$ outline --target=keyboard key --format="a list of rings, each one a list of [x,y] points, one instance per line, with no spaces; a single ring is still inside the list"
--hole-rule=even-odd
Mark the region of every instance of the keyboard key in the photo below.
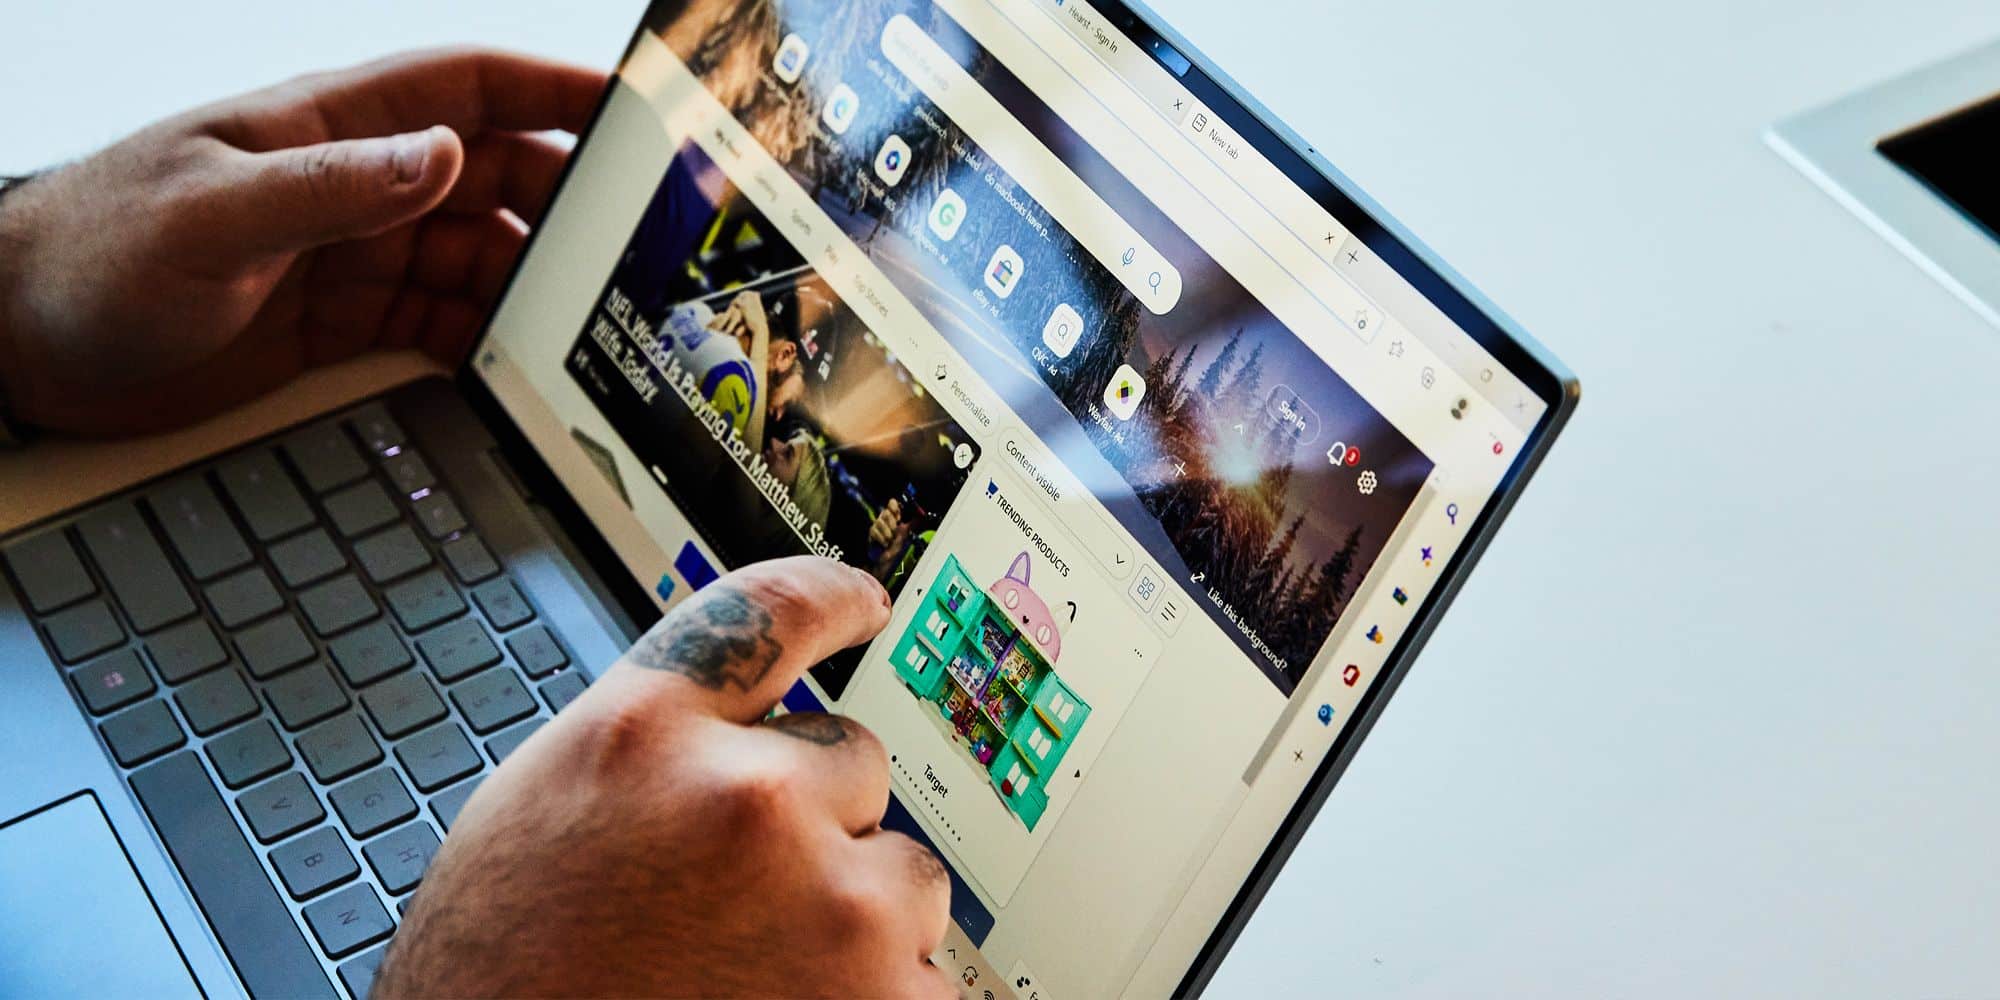
[[[382,464],[396,491],[407,497],[436,486],[436,478],[425,461],[417,454],[407,449],[392,457],[384,459]]]
[[[337,830],[330,826],[324,826],[272,850],[270,855],[272,863],[285,887],[294,900],[304,901],[359,874],[359,866]]]
[[[490,756],[497,765],[513,753],[523,742],[544,724],[547,720],[538,718],[522,723],[499,734],[486,742],[486,748]]]
[[[447,722],[423,731],[397,744],[394,750],[396,757],[420,792],[428,792],[441,788],[455,780],[479,770],[483,765],[481,758],[458,725]]]
[[[385,945],[364,953],[338,966],[338,975],[354,1000],[368,1000],[375,979],[386,954],[387,946]]]
[[[313,774],[320,782],[329,784],[380,762],[384,756],[375,739],[357,714],[347,713],[325,722],[307,731],[296,740],[297,749]]]
[[[188,473],[148,493],[147,502],[191,576],[198,581],[206,581],[251,562],[252,553],[207,481],[198,473]]]
[[[103,600],[94,600],[57,612],[44,620],[43,625],[60,658],[66,662],[74,663],[120,644],[125,638],[124,630]]]
[[[268,552],[271,562],[288,587],[297,589],[329,576],[346,567],[346,561],[325,530],[316,529],[271,546]]]
[[[371,580],[379,584],[388,582],[430,565],[432,560],[431,554],[410,527],[401,524],[354,543],[355,556]]]
[[[506,643],[519,665],[532,677],[542,677],[568,664],[569,658],[547,628],[537,625],[507,637]]]
[[[238,796],[237,803],[253,833],[261,843],[268,844],[323,821],[326,815],[324,809],[302,776],[295,771],[271,780]]]
[[[291,914],[194,753],[170,756],[131,775],[131,787],[250,995],[296,998],[334,998],[336,994]]]
[[[163,681],[176,684],[216,667],[227,661],[228,654],[208,623],[201,619],[194,619],[158,632],[146,640],[146,649]]]
[[[285,604],[282,597],[263,569],[255,566],[212,583],[204,588],[204,594],[218,621],[224,628],[233,630],[282,608]]]
[[[533,619],[535,613],[511,581],[503,578],[480,586],[473,591],[474,600],[496,629],[503,631]]]
[[[295,732],[333,715],[349,706],[348,696],[324,665],[315,663],[283,675],[264,686],[265,695],[285,729]]]
[[[292,433],[283,441],[282,448],[313,494],[322,494],[367,475],[367,467],[360,453],[337,423],[326,421]]]
[[[391,936],[396,926],[372,887],[363,883],[349,886],[305,907],[303,913],[313,934],[329,957],[336,959]]]
[[[252,676],[259,680],[266,680],[289,668],[312,658],[315,652],[314,646],[293,615],[285,614],[256,624],[235,635],[236,647]]]
[[[450,683],[500,661],[501,653],[478,622],[469,618],[441,627],[417,640],[418,649],[439,680]]]
[[[559,712],[583,693],[588,683],[579,671],[572,670],[552,678],[540,685],[539,690],[553,712]]]
[[[417,822],[388,833],[364,847],[363,852],[386,892],[396,896],[411,889],[418,884],[440,845],[440,839],[427,823]]]
[[[465,612],[466,606],[457,591],[441,572],[433,570],[385,589],[384,596],[393,611],[406,630],[417,632]]]
[[[154,694],[155,686],[135,651],[128,648],[109,654],[82,666],[71,674],[71,680],[91,714],[102,715]]]
[[[77,522],[78,534],[136,632],[146,633],[193,615],[197,610],[192,598],[131,500],[120,500],[95,509]]]
[[[329,791],[329,800],[351,834],[358,838],[364,838],[414,816],[416,812],[415,802],[393,770],[380,767]]]
[[[399,511],[383,487],[372,478],[330,494],[324,502],[327,515],[341,535],[352,538],[400,519]]]
[[[445,705],[425,678],[419,673],[406,673],[385,681],[363,692],[361,699],[370,716],[385,735],[394,739],[444,717],[446,713]]]
[[[454,785],[434,795],[429,802],[432,811],[442,828],[448,833],[457,819],[465,804],[485,778],[481,775]]]
[[[359,688],[407,667],[414,661],[407,647],[387,622],[376,622],[328,641],[328,651],[336,666],[350,684]]]
[[[51,528],[8,544],[0,553],[24,591],[30,608],[38,614],[46,614],[92,594],[97,589],[61,528]]]
[[[469,585],[482,581],[498,573],[500,568],[492,555],[477,536],[468,532],[455,539],[442,545],[441,551],[446,561],[461,581]]]
[[[475,733],[485,734],[534,713],[538,707],[514,671],[501,667],[487,670],[453,687],[448,694]]]
[[[354,575],[346,574],[299,594],[299,607],[318,634],[327,637],[379,616],[380,610],[373,598]]]
[[[196,735],[206,736],[259,713],[260,703],[235,670],[212,673],[193,682],[176,692],[175,699]]]
[[[288,474],[281,468],[272,452],[262,449],[231,458],[217,468],[217,478],[258,541],[270,542],[314,523],[314,515]]]
[[[424,497],[413,502],[412,506],[420,522],[432,538],[442,540],[467,527],[467,523],[462,513],[448,494],[441,491],[434,491]]]
[[[100,732],[118,763],[129,768],[185,744],[185,734],[163,701],[153,700],[111,717],[99,726]]]
[[[403,430],[389,414],[385,405],[380,402],[371,402],[354,411],[349,417],[350,424],[369,452],[379,455],[401,448],[406,442]]]
[[[257,720],[217,737],[206,744],[205,751],[226,785],[233,790],[283,770],[291,764],[291,756],[268,721]]]

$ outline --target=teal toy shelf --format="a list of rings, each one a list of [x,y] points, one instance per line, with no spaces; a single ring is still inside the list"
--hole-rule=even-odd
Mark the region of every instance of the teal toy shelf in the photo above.
[[[955,557],[948,557],[891,654],[894,666],[906,687],[944,720],[955,743],[984,770],[994,791],[1031,831],[1048,805],[1046,788],[1091,712],[1054,670],[1046,656],[975,583]]]

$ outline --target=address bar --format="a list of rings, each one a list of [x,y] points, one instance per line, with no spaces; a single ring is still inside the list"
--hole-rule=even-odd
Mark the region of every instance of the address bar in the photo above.
[[[1176,305],[1183,291],[1180,273],[956,62],[932,37],[906,15],[897,14],[886,24],[880,41],[883,55],[973,140],[1001,168],[1154,314],[1165,314]]]

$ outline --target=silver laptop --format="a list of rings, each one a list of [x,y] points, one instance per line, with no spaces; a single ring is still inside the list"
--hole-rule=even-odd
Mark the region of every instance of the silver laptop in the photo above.
[[[883,822],[936,850],[952,874],[952,930],[935,957],[973,998],[1187,994],[1204,985],[1576,403],[1574,378],[1151,14],[1112,0],[753,0],[650,8],[487,330],[457,379],[416,383],[0,539],[0,935],[0,994],[363,996],[428,862],[478,783],[661,612],[734,565],[813,552],[871,571],[895,596],[892,622],[874,642],[814,668],[784,707],[847,713],[874,729],[891,751],[893,798]]]

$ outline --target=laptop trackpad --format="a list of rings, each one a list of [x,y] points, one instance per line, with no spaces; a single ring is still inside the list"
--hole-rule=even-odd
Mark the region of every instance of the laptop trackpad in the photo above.
[[[192,976],[94,796],[87,792],[0,825],[0,939],[0,996],[202,996]]]

